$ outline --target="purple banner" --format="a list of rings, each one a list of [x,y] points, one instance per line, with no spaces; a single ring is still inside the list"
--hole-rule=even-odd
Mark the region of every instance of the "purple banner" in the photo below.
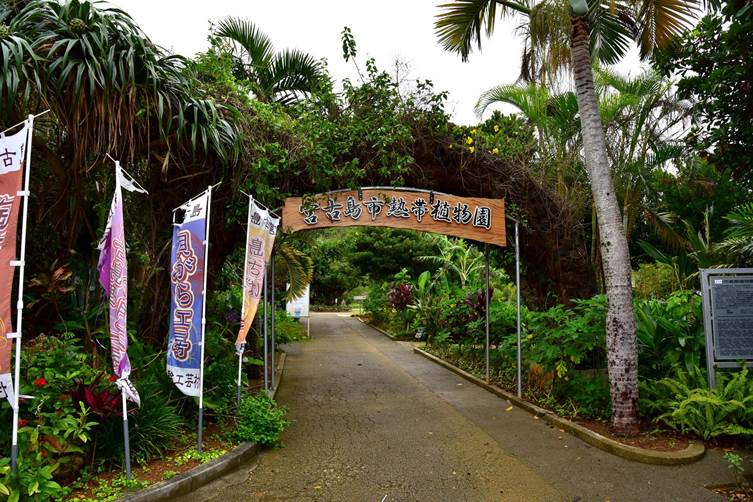
[[[113,371],[119,377],[118,386],[125,389],[129,399],[140,405],[140,400],[137,392],[128,379],[131,371],[131,367],[127,352],[128,342],[128,336],[126,327],[127,315],[127,294],[128,296],[126,249],[123,221],[122,192],[118,182],[113,199],[108,225],[100,245],[101,252],[98,265],[99,280],[109,298],[109,322]]]
[[[204,295],[205,245],[206,233],[206,213],[208,198],[206,194],[193,200],[181,207],[185,212],[185,218],[182,223],[173,225],[173,234],[171,260],[171,302],[170,325],[167,355],[167,373],[178,388],[185,394],[191,396],[199,396],[201,389],[201,366],[202,322]]]

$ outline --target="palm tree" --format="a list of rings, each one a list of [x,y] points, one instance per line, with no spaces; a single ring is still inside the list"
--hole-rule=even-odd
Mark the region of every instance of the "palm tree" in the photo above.
[[[286,49],[281,52],[275,52],[271,39],[251,21],[232,17],[220,21],[214,35],[230,42],[236,69],[236,75],[239,79],[248,81],[255,96],[261,102],[278,102],[286,105],[298,101],[301,97],[312,93],[326,74],[322,65],[310,55],[297,50]]]
[[[624,77],[611,70],[596,66],[594,70],[600,113],[607,139],[607,153],[613,167],[617,197],[620,203],[626,237],[630,239],[639,215],[643,213],[650,222],[660,217],[647,206],[651,175],[682,155],[683,149],[674,131],[677,125],[687,118],[689,111],[688,103],[677,99],[672,90],[672,83],[653,70],[647,70],[633,77]],[[571,91],[551,93],[546,85],[533,82],[497,86],[483,93],[475,108],[479,118],[489,106],[496,103],[513,104],[534,127],[537,133],[539,148],[536,157],[548,176],[554,176],[558,194],[565,199],[574,212],[580,213],[587,201],[582,181],[585,177],[581,153],[582,142],[576,94]],[[592,239],[591,258],[598,278],[601,274],[599,240],[595,210],[592,206]]]
[[[528,18],[522,68],[523,77],[553,77],[569,65],[572,71],[581,124],[585,165],[589,174],[601,241],[605,287],[609,300],[607,323],[608,370],[612,403],[612,425],[619,430],[631,432],[638,428],[638,365],[635,320],[632,301],[631,270],[629,251],[611,172],[592,68],[594,58],[610,65],[619,60],[627,50],[631,38],[635,38],[639,45],[642,58],[649,57],[657,46],[665,44],[682,31],[692,10],[689,0],[663,0],[628,2],[621,0],[589,3],[585,0],[546,0],[536,3],[520,3],[510,0],[458,0],[440,6],[441,11],[436,22],[436,31],[440,42],[446,50],[457,52],[466,61],[474,43],[480,48],[482,28],[488,37],[493,31],[497,17],[520,13]]]

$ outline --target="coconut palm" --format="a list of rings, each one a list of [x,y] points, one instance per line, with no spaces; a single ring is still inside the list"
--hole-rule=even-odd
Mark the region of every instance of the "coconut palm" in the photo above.
[[[298,101],[301,97],[312,93],[326,74],[322,65],[310,55],[300,51],[288,49],[279,52],[275,52],[271,39],[251,21],[233,17],[229,17],[219,22],[215,35],[230,42],[235,63],[237,77],[248,82],[256,98],[261,101],[288,104]]]
[[[589,174],[600,234],[605,284],[609,300],[607,327],[608,370],[612,403],[612,425],[619,430],[632,431],[638,427],[638,367],[635,322],[632,300],[630,257],[619,206],[615,192],[592,69],[592,62],[596,60],[609,64],[615,63],[624,55],[632,38],[638,42],[642,58],[650,56],[656,47],[667,43],[684,29],[691,15],[694,4],[689,0],[641,0],[634,2],[615,0],[608,2],[580,0],[547,0],[535,3],[525,0],[521,3],[509,0],[458,0],[440,6],[441,11],[437,17],[436,30],[440,42],[446,50],[457,52],[466,61],[475,43],[480,49],[483,30],[487,36],[493,32],[496,18],[517,13],[527,17],[522,72],[525,78],[551,79],[569,67],[572,71],[581,124],[585,165]]]

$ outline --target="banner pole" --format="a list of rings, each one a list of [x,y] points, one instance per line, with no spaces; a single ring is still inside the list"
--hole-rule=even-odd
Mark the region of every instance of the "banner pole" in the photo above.
[[[32,140],[33,136],[34,115],[30,114],[27,119],[29,124],[27,132],[24,183],[23,191],[16,194],[23,197],[23,204],[21,234],[21,243],[19,259],[10,263],[12,267],[15,263],[19,268],[18,289],[16,317],[15,342],[14,381],[13,413],[11,455],[11,465],[13,474],[17,472],[18,450],[18,430],[19,408],[20,380],[21,349],[23,310],[23,297],[25,266],[26,236],[28,215],[30,173]]]
[[[264,355],[264,387],[265,391],[269,391],[268,357],[268,351],[269,347],[268,342],[267,315],[267,299],[268,277],[268,267],[265,264],[263,290],[263,333]]]
[[[489,383],[490,379],[490,344],[489,305],[490,283],[490,259],[488,245],[485,245],[485,259],[486,271],[485,290],[486,288],[485,297],[485,372],[486,382]]]
[[[515,244],[516,266],[516,312],[517,334],[517,393],[518,397],[522,397],[522,385],[521,354],[521,322],[520,277],[520,260],[519,237],[519,225],[517,221],[515,223]]]
[[[270,273],[271,277],[270,281],[271,285],[271,359],[271,386],[273,390],[275,387],[275,369],[276,364],[275,361],[276,357],[275,340],[275,318],[276,314],[275,301],[275,256],[273,252],[271,259],[271,271]]]
[[[246,305],[245,298],[245,281],[247,280],[248,268],[248,257],[247,255],[249,247],[250,227],[249,223],[253,199],[249,194],[248,197],[247,230],[246,244],[244,250],[244,269],[241,300],[241,323],[245,322],[245,309]],[[240,409],[242,384],[242,365],[243,353],[245,349],[245,342],[238,349],[238,355],[239,359],[238,364],[237,389],[237,407]]]
[[[121,387],[122,405],[123,428],[124,440],[124,455],[126,475],[126,480],[131,480],[131,469],[130,452],[129,429],[127,413],[127,399],[125,387]]]
[[[205,236],[204,245],[205,249],[204,258],[204,265],[202,313],[202,322],[201,326],[202,332],[201,336],[200,365],[200,383],[199,406],[198,423],[197,448],[198,454],[202,453],[203,414],[204,366],[205,344],[206,312],[206,302],[208,268],[207,268],[209,253],[209,235],[211,208],[212,186],[210,185],[207,190],[207,201],[205,225]]]

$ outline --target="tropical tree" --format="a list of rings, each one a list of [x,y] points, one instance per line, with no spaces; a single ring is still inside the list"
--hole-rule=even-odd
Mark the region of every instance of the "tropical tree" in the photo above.
[[[312,93],[318,86],[321,80],[327,76],[322,65],[310,55],[295,49],[286,49],[280,52],[275,52],[271,39],[251,21],[233,17],[228,17],[219,22],[214,35],[229,42],[235,64],[236,77],[248,82],[255,97],[262,102],[278,102],[284,104],[289,104],[299,101],[301,97]]]
[[[581,124],[585,165],[589,174],[598,222],[606,290],[609,300],[607,316],[607,342],[613,427],[623,431],[635,431],[638,426],[638,365],[635,323],[632,301],[631,270],[629,251],[611,172],[592,68],[594,59],[610,64],[619,60],[628,49],[632,37],[638,42],[642,58],[650,56],[656,47],[667,43],[681,32],[692,12],[690,0],[620,1],[602,2],[582,0],[550,0],[520,3],[509,0],[457,0],[442,6],[435,25],[439,41],[446,50],[457,52],[466,61],[474,45],[481,46],[482,28],[487,36],[493,32],[496,18],[517,13],[528,17],[522,68],[524,78],[552,78],[567,67],[571,66]]]

